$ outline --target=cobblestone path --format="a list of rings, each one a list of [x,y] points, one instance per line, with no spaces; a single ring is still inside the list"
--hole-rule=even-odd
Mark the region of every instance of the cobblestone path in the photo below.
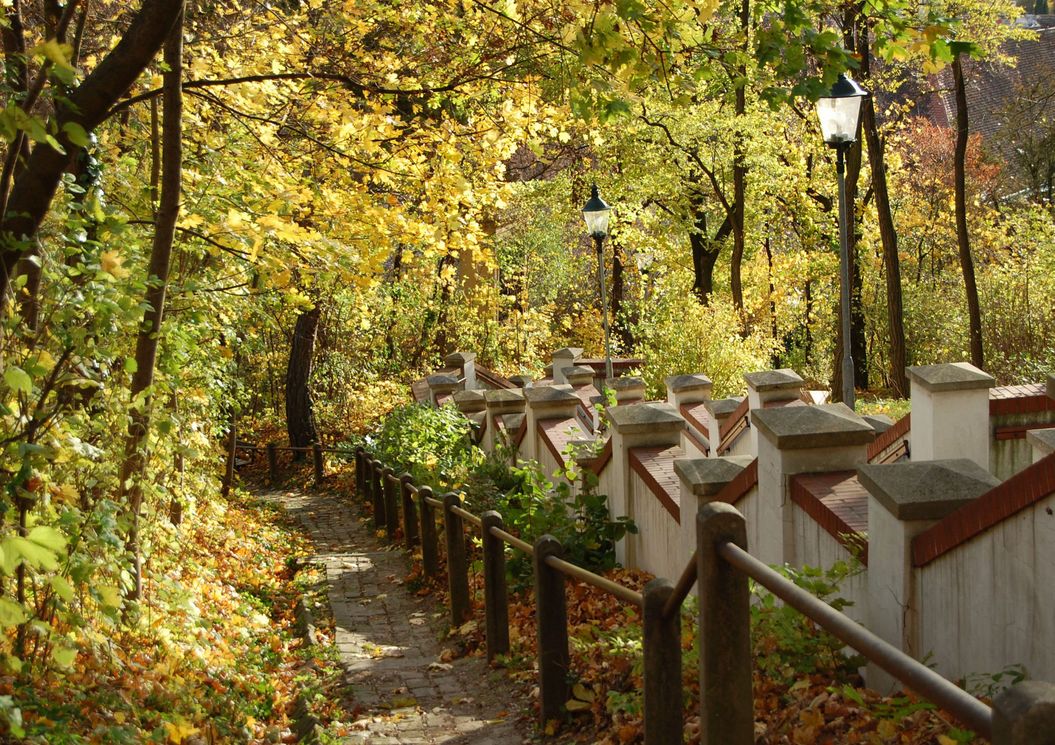
[[[309,530],[315,545],[315,561],[325,565],[330,602],[336,627],[335,639],[352,691],[349,718],[355,731],[346,742],[375,744],[514,745],[531,740],[526,736],[528,726],[513,719],[519,707],[512,698],[519,695],[500,671],[492,671],[481,658],[461,658],[445,664],[438,659],[443,648],[439,640],[446,618],[432,599],[415,597],[400,582],[409,570],[408,558],[399,550],[390,550],[358,519],[348,505],[339,503],[332,495],[272,492],[265,497],[282,505]]]

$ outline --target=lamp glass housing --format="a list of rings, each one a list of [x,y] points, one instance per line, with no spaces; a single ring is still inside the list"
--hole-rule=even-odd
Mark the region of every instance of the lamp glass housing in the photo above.
[[[823,137],[826,143],[832,146],[855,141],[856,137],[862,101],[868,93],[844,74],[840,74],[839,78],[828,95],[817,99],[817,112]]]
[[[589,234],[595,238],[603,238],[607,236],[611,207],[600,198],[597,186],[593,184],[591,198],[583,207],[582,212]]]

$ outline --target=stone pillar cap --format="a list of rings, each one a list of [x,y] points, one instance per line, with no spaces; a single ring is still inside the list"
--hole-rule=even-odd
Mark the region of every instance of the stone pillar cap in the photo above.
[[[606,385],[613,390],[618,392],[638,390],[637,389],[643,390],[646,386],[645,382],[641,377],[627,376],[606,379]]]
[[[554,351],[551,356],[556,359],[570,359],[574,360],[582,357],[583,352],[583,348],[576,348],[566,347]]]
[[[703,402],[706,409],[713,419],[718,420],[725,418],[735,412],[743,400],[742,396],[724,399],[710,400]]]
[[[592,368],[584,366],[576,366],[564,369],[564,375],[568,382],[574,386],[590,384],[593,380],[595,374]]]
[[[711,390],[713,386],[712,381],[705,375],[701,373],[695,374],[687,374],[667,377],[665,380],[665,385],[671,392],[678,393],[695,390]]]
[[[565,384],[534,386],[524,390],[524,395],[532,407],[576,404],[580,403],[580,399],[572,391],[572,386]]]
[[[608,407],[607,414],[615,430],[622,434],[632,434],[662,431],[678,431],[686,428],[686,422],[676,411],[672,405],[665,403],[644,403],[639,405]]]
[[[877,435],[881,434],[893,426],[894,422],[889,416],[881,414],[876,415],[863,415],[862,417],[875,431]]]
[[[767,409],[756,409],[751,412],[751,422],[780,449],[810,449],[868,444],[875,438],[875,429],[843,403],[811,406],[791,406]]]
[[[435,374],[427,376],[426,381],[430,387],[434,387],[454,385],[458,385],[460,381],[457,377],[446,374]]]
[[[519,388],[527,388],[532,384],[533,378],[528,375],[513,375],[508,380]]]
[[[455,393],[453,397],[455,403],[463,413],[468,413],[479,412],[486,408],[486,402],[483,393],[478,390],[468,390]]]
[[[989,491],[1001,482],[980,466],[969,459],[943,460],[857,466],[858,479],[877,501],[899,520],[938,520]]]
[[[1028,443],[1033,447],[1045,454],[1050,454],[1055,451],[1055,428],[1028,430],[1026,434]]]
[[[965,362],[907,367],[906,371],[910,379],[932,392],[980,389],[992,387],[995,383],[995,379],[990,375],[970,364]]]
[[[444,357],[444,363],[449,366],[456,367],[462,367],[466,362],[470,362],[476,359],[477,355],[473,352],[454,352]]]
[[[744,374],[744,378],[750,388],[756,391],[764,391],[788,389],[800,389],[806,382],[793,370],[785,368],[781,369],[762,371]]]
[[[525,399],[523,391],[512,389],[496,389],[492,390],[487,390],[483,392],[484,397],[486,404],[517,403],[523,403]]]
[[[737,476],[754,460],[752,455],[711,458],[675,458],[674,469],[684,486],[689,487],[695,496],[715,496],[731,481]]]

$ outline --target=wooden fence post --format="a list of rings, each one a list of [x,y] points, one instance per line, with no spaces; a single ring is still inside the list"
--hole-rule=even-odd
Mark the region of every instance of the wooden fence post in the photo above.
[[[545,560],[550,556],[560,557],[563,552],[562,544],[555,538],[547,533],[536,540],[533,553],[536,606],[540,704],[540,724],[544,729],[549,721],[563,719],[569,694],[567,678],[570,664],[565,589],[565,578],[560,572],[548,566]]]
[[[385,524],[386,536],[390,542],[394,540],[398,527],[398,521],[399,519],[395,489],[398,482],[394,474],[393,469],[386,467],[383,471]]]
[[[428,577],[436,577],[438,573],[438,540],[436,530],[436,520],[433,506],[429,504],[427,500],[433,497],[432,488],[427,486],[421,486],[418,492],[421,543],[422,547],[422,559],[424,574]]]
[[[664,578],[656,578],[644,587],[643,631],[644,681],[644,745],[662,745],[680,742],[683,736],[683,718],[681,669],[681,618],[680,607],[674,610],[669,618],[664,617],[663,610],[674,589],[673,582]]]
[[[461,501],[456,493],[449,493],[443,496],[445,530],[447,557],[447,568],[451,621],[453,626],[458,626],[468,620],[471,612],[463,521],[461,517],[453,513],[451,507],[461,507]]]
[[[731,542],[747,550],[745,519],[733,506],[714,501],[703,506],[697,514],[699,618],[699,665],[701,706],[700,725],[702,745],[752,745],[754,737],[753,702],[750,639],[750,600],[747,576],[730,566],[717,552],[719,543]]]
[[[409,473],[405,473],[400,477],[403,527],[405,545],[408,550],[412,550],[417,540],[418,525],[414,502],[411,493],[411,487],[413,483],[413,478]]]
[[[267,444],[267,455],[269,474],[269,485],[274,486],[278,483],[278,478],[277,447],[276,443],[271,442]]]
[[[365,450],[360,446],[355,449],[355,494],[356,498],[361,499],[364,492],[364,464]]]
[[[315,486],[317,487],[322,485],[324,477],[324,465],[323,454],[320,443],[316,442],[311,445],[313,460]]]
[[[378,459],[372,459],[372,479],[371,490],[373,510],[373,522],[375,529],[382,527],[384,523],[383,475],[383,464]]]
[[[228,436],[226,466],[224,479],[222,487],[222,496],[226,498],[233,486],[235,473],[235,463],[237,447],[237,427],[236,420],[232,418]]]
[[[1024,681],[1004,690],[993,699],[993,714],[992,745],[1055,745],[1055,684],[1039,681]]]
[[[504,529],[504,524],[500,514],[495,511],[487,511],[481,516],[483,565],[485,594],[485,623],[487,654],[488,661],[493,660],[496,655],[509,653],[509,647],[508,597],[505,566],[505,543],[491,533],[492,528]]]

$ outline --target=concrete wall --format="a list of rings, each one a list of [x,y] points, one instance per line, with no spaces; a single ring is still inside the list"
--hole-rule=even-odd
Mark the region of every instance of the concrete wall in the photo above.
[[[849,550],[795,503],[792,507],[793,536],[799,566],[808,566],[828,570],[839,561],[854,563],[853,557]],[[861,571],[841,582],[839,596],[854,603],[844,611],[848,616],[862,623],[868,623],[868,587],[866,570],[858,564]]]
[[[990,417],[989,423],[990,439],[990,472],[1000,480],[1004,481],[1033,463],[1032,447],[1025,438],[1004,439],[998,440],[995,436],[996,429],[1001,427],[1030,425],[1040,428],[1044,424],[1055,425],[1055,412],[1045,411],[1025,414],[1009,414]]]
[[[1052,495],[915,571],[919,653],[928,656],[942,674],[953,679],[973,673],[996,673],[1013,664],[1024,664],[1031,678],[1055,681],[1055,543],[1055,495]]]
[[[681,548],[681,533],[679,524],[657,497],[636,472],[630,471],[630,492],[627,504],[639,531],[637,535],[629,536],[627,540],[627,565],[650,572],[658,577],[666,577],[675,582],[685,567],[687,560]]]

